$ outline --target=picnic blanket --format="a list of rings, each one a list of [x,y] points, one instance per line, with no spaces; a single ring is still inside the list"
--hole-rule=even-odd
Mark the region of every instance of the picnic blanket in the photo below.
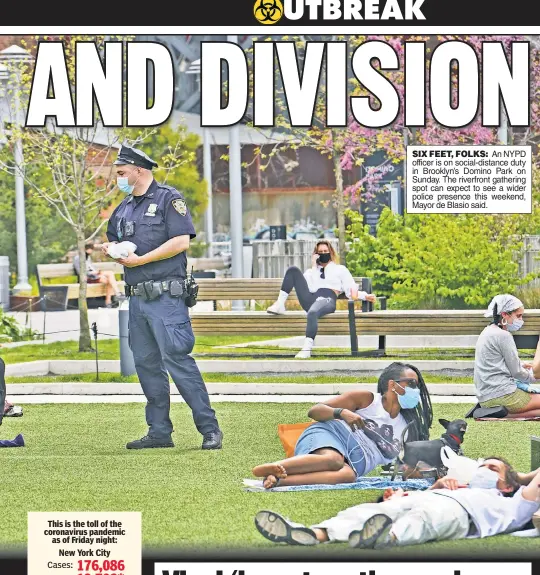
[[[378,489],[385,489],[389,487],[401,488],[405,490],[423,490],[427,489],[434,483],[434,479],[412,479],[406,480],[398,479],[393,481],[387,477],[360,477],[353,483],[346,483],[333,485],[323,484],[319,484],[275,487],[270,489],[264,489],[262,480],[243,479],[244,490],[250,492],[280,492],[303,491],[334,490],[344,490],[351,489],[355,490]]]

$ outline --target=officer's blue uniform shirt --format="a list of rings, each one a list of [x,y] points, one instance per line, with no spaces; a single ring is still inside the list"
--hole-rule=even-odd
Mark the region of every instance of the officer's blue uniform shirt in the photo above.
[[[154,250],[173,237],[185,235],[189,235],[192,240],[196,234],[189,210],[183,196],[175,189],[167,185],[159,184],[154,179],[145,194],[141,196],[130,195],[115,209],[108,223],[107,236],[110,242],[130,241],[137,245],[136,254],[142,256]],[[124,277],[127,284],[133,286],[142,281],[163,280],[187,276],[187,257],[184,251],[174,257],[131,268],[124,267]]]

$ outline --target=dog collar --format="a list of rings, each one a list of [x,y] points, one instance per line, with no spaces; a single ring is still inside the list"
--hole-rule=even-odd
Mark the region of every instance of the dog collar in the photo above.
[[[450,437],[455,440],[458,445],[462,444],[461,443],[461,440],[456,436],[452,434],[449,434],[449,438]]]

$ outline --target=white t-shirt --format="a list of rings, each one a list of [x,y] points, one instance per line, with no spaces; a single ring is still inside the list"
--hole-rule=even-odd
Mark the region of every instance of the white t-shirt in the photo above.
[[[337,264],[334,262],[330,262],[323,268],[319,265],[316,270],[312,268],[305,271],[304,276],[306,279],[310,292],[314,293],[320,289],[325,288],[335,290],[344,293],[349,299],[351,296],[351,290],[354,288],[359,289],[359,287],[355,282],[350,272],[345,266]],[[359,298],[364,301],[367,293],[363,291],[359,291]],[[324,279],[320,277],[322,268],[324,271]]]
[[[477,532],[470,535],[470,538],[481,538],[517,530],[531,520],[533,515],[540,507],[539,503],[524,499],[522,494],[523,486],[511,497],[505,497],[498,489],[461,488],[456,490],[440,489],[431,491],[435,494],[452,498],[462,505],[471,517]]]
[[[374,392],[374,399],[368,407],[356,410],[357,414],[364,420],[365,428],[352,433],[350,426],[344,420],[335,420],[345,426],[347,432],[346,436],[352,436],[352,440],[360,447],[365,457],[365,474],[372,470],[378,465],[384,465],[392,462],[400,451],[402,434],[407,424],[405,419],[400,412],[393,420],[390,415],[384,408],[382,404],[382,395]],[[347,445],[353,459],[356,455],[353,451],[353,445]]]

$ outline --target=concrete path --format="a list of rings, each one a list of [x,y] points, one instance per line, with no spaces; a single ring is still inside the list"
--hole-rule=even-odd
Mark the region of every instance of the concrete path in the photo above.
[[[233,383],[222,382],[218,383],[206,383],[209,395],[260,395],[264,396],[287,395],[327,395],[332,396],[352,390],[363,390],[376,392],[377,385],[365,383],[337,383],[315,384],[279,383]],[[137,383],[45,383],[7,384],[7,394],[9,398],[14,394],[19,396],[36,395],[72,395],[79,396],[143,395],[141,386]],[[428,384],[428,389],[431,396],[474,396],[474,386],[470,384]],[[175,385],[171,384],[170,391],[171,395],[179,395],[178,390]]]
[[[145,403],[146,399],[142,396],[131,395],[101,396],[76,395],[66,396],[36,395],[10,395],[9,399],[12,403],[19,404],[74,404],[97,403],[112,403],[116,404],[131,403]],[[309,395],[220,395],[212,397],[212,403],[230,402],[241,403],[308,403],[312,404],[328,399],[332,396]],[[452,397],[432,397],[432,403],[448,403],[473,404],[472,397],[454,396]],[[174,394],[171,398],[171,403],[184,403],[184,399]]]
[[[14,317],[23,326],[34,330],[41,334],[45,332],[45,343],[51,343],[57,341],[79,340],[80,313],[78,309],[69,309],[65,311],[49,312],[11,312],[7,314]],[[113,337],[118,337],[119,329],[118,309],[97,308],[89,310],[89,321],[90,327],[94,321],[97,325],[100,339],[105,339]],[[198,302],[193,310],[204,312],[212,311],[213,307],[212,302]],[[31,343],[40,344],[42,340],[34,342],[22,342],[14,344],[6,344],[6,347],[14,347]]]
[[[365,359],[361,358],[351,359],[299,360],[285,358],[278,360],[211,360],[196,358],[197,364],[202,373],[212,373],[264,374],[268,375],[275,374],[305,374],[316,373],[330,376],[339,373],[379,375],[382,370],[395,360],[385,359]],[[30,362],[6,365],[6,377],[18,377],[48,375],[60,375],[96,373],[96,364],[95,360],[41,360]],[[412,363],[423,372],[439,373],[449,375],[471,375],[475,363],[471,360],[413,360]],[[98,364],[99,373],[121,373],[120,360],[100,360]]]

